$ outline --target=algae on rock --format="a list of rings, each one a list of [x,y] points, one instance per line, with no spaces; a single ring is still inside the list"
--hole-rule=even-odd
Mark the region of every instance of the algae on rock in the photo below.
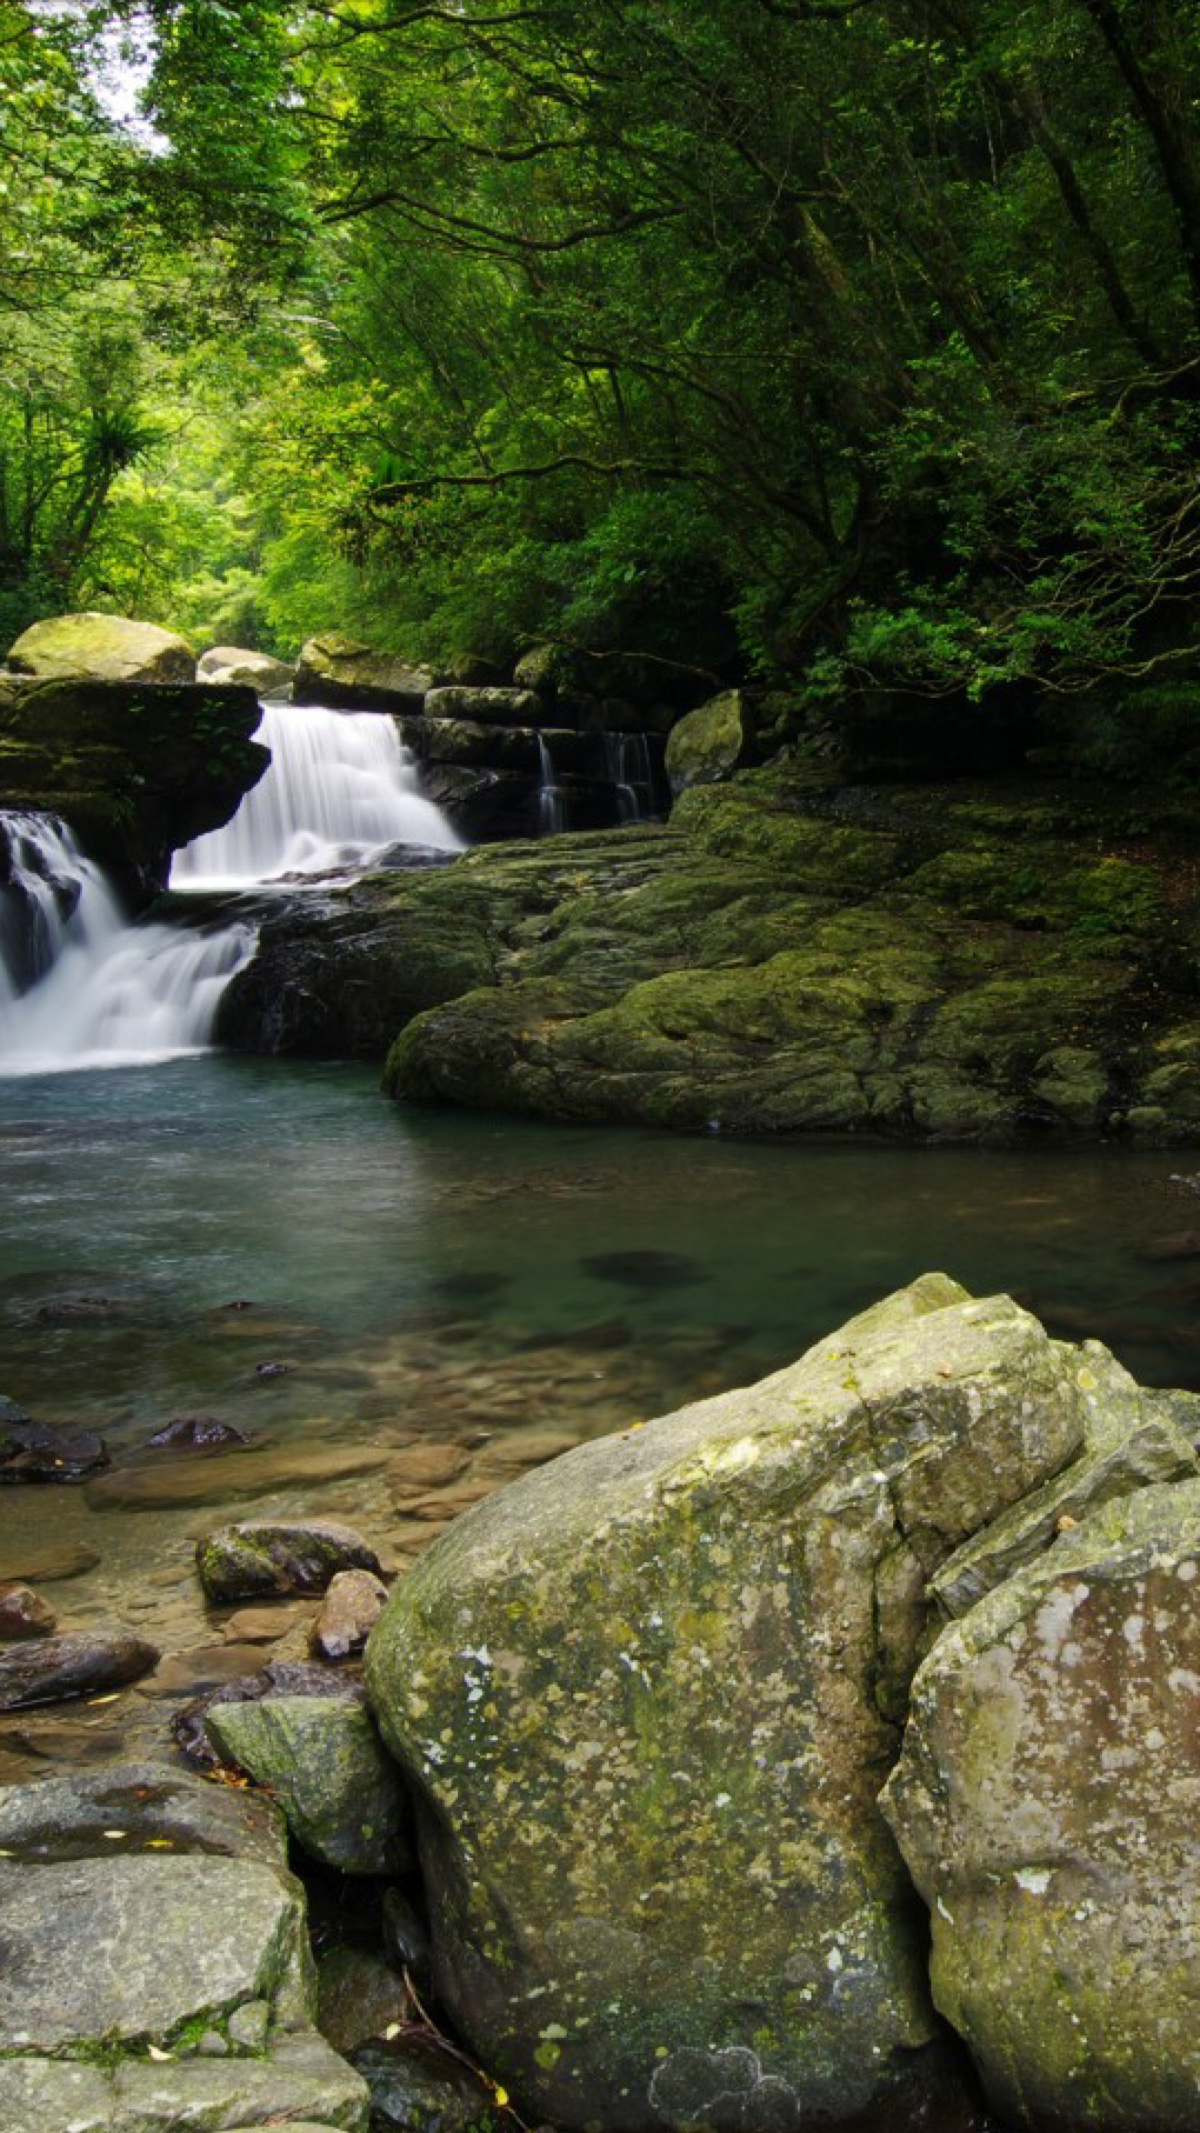
[[[734,2083],[744,2133],[840,2119],[902,2097],[914,2067],[937,2049],[921,1922],[875,1797],[899,1750],[908,1687],[930,1627],[926,1582],[952,1550],[1079,1454],[1087,1426],[1079,1359],[1007,1298],[979,1301],[934,1275],[867,1312],[778,1376],[569,1454],[474,1509],[422,1558],[392,1600],[367,1649],[368,1688],[382,1731],[416,1786],[440,1991],[469,2041],[529,2110],[565,2127],[709,2124],[713,2096]]]
[[[915,1680],[905,1751],[882,1802],[930,1912],[933,1936],[932,1981],[938,2007],[965,2039],[982,2073],[991,2103],[1006,2124],[1040,2133],[1079,2126],[1096,2133],[1195,2133],[1200,2073],[1197,1982],[1200,1977],[1200,1879],[1196,1843],[1200,1796],[1197,1738],[1200,1707],[1200,1479],[1147,1487],[1096,1510],[944,1632]]]

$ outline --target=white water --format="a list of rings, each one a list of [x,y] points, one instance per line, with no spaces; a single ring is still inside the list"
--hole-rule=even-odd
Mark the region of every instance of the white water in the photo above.
[[[254,953],[257,928],[243,920],[211,930],[128,923],[103,872],[83,855],[67,826],[48,815],[0,813],[0,825],[12,854],[13,915],[25,937],[20,953],[8,957],[0,934],[0,1076],[151,1063],[208,1049],[221,993]],[[415,777],[390,717],[374,714],[344,714],[313,707],[265,705],[258,735],[272,750],[272,764],[226,829],[197,840],[176,857],[171,885],[199,891],[251,886],[284,874],[310,874],[363,865],[396,843],[455,850],[461,845],[436,807],[417,795]]]
[[[273,763],[227,827],[198,839],[176,855],[171,878],[173,888],[237,888],[292,874],[313,874],[367,866],[379,853],[396,844],[457,851],[462,845],[435,805],[417,794],[416,775],[391,717],[376,713],[346,713],[313,706],[266,704],[256,737],[271,749]]]
[[[647,742],[643,733],[606,733],[605,744],[609,777],[615,788],[618,825],[649,819],[654,813],[654,795],[653,776]]]
[[[51,816],[0,814],[12,852],[14,878],[27,904],[35,907],[35,966],[46,973],[22,993],[19,978],[0,956],[0,1076],[146,1063],[207,1049],[220,993],[254,950],[254,929],[242,923],[207,934],[155,925],[129,926],[102,871],[82,854],[69,828]]]
[[[551,835],[563,833],[569,826],[569,813],[566,795],[556,781],[556,772],[550,748],[540,732],[537,736],[540,771],[540,785],[538,797],[539,817],[539,835]]]

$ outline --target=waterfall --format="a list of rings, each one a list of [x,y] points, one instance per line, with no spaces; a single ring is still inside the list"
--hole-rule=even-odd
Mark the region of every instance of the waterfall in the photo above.
[[[67,825],[48,815],[0,812],[0,1076],[157,1061],[208,1048],[221,993],[254,953],[258,928],[245,919],[180,927],[151,922],[129,925],[102,870],[84,856]],[[226,828],[197,840],[176,856],[171,886],[199,891],[248,886],[285,874],[309,875],[366,864],[397,843],[457,851],[461,844],[436,807],[418,796],[414,772],[391,718],[381,714],[346,714],[309,706],[266,705],[258,735],[272,751],[271,766]]]
[[[266,704],[256,737],[271,750],[272,764],[226,828],[201,837],[177,854],[172,871],[173,888],[241,887],[290,874],[316,874],[349,867],[362,868],[391,846],[399,844],[456,851],[462,845],[435,805],[417,795],[415,771],[391,717],[380,713],[347,713],[314,706]]]
[[[643,733],[612,732],[604,736],[609,779],[615,788],[617,820],[620,824],[646,820],[654,814],[654,783],[648,743]]]
[[[69,828],[54,817],[0,812],[0,849],[7,845],[9,879],[4,892],[9,923],[0,939],[0,1076],[158,1061],[207,1047],[218,1000],[227,981],[253,952],[254,930],[243,922],[211,932],[184,932],[158,924],[130,926],[101,870],[83,856]]]
[[[539,733],[537,737],[539,755],[540,777],[538,800],[538,833],[542,836],[562,833],[569,828],[569,812],[565,794],[556,781],[556,774],[550,749],[544,737]]]

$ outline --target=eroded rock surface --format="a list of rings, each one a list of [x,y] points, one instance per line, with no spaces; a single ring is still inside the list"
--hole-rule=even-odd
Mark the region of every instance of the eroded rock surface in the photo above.
[[[1194,2016],[1200,1961],[1200,1887],[1194,1838],[1200,1806],[1197,1736],[1200,1719],[1200,1481],[1146,1489],[1099,1510],[945,1632],[916,1679],[906,1750],[883,1802],[933,1918],[933,1987],[939,2006],[969,2044],[1003,2120],[1046,2133],[1077,2126],[1117,2133],[1192,2133],[1200,2084],[1200,2037]]]
[[[280,1817],[261,1802],[228,1794],[169,1768],[143,1764],[0,1791],[0,1904],[5,1958],[0,1973],[0,2123],[18,2133],[169,2133],[179,2128],[310,2122],[358,2132],[366,2123],[366,2090],[312,2027],[316,1991],[306,1940],[303,1890],[287,1871]]]
[[[474,2047],[532,2113],[563,2127],[713,2124],[719,2096],[737,2093],[737,2126],[766,2133],[902,2102],[914,2066],[937,2051],[921,1920],[874,1797],[898,1752],[908,1690],[929,1626],[926,1582],[955,1547],[1080,1455],[1088,1426],[1081,1360],[1005,1297],[979,1302],[934,1275],[861,1316],[778,1376],[569,1454],[478,1506],[425,1555],[393,1598],[367,1649],[367,1686],[383,1732],[417,1788],[439,1990]]]

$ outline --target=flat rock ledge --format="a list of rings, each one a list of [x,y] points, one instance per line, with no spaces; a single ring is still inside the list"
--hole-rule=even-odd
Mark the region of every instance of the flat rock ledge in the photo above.
[[[287,1869],[282,1820],[269,1806],[161,1765],[142,1764],[0,1791],[0,1902],[5,1956],[0,1975],[0,2123],[11,2133],[174,2133],[181,2127],[212,2129],[301,2123],[364,2133],[368,2095],[362,2080],[318,2035],[303,1891]]]

